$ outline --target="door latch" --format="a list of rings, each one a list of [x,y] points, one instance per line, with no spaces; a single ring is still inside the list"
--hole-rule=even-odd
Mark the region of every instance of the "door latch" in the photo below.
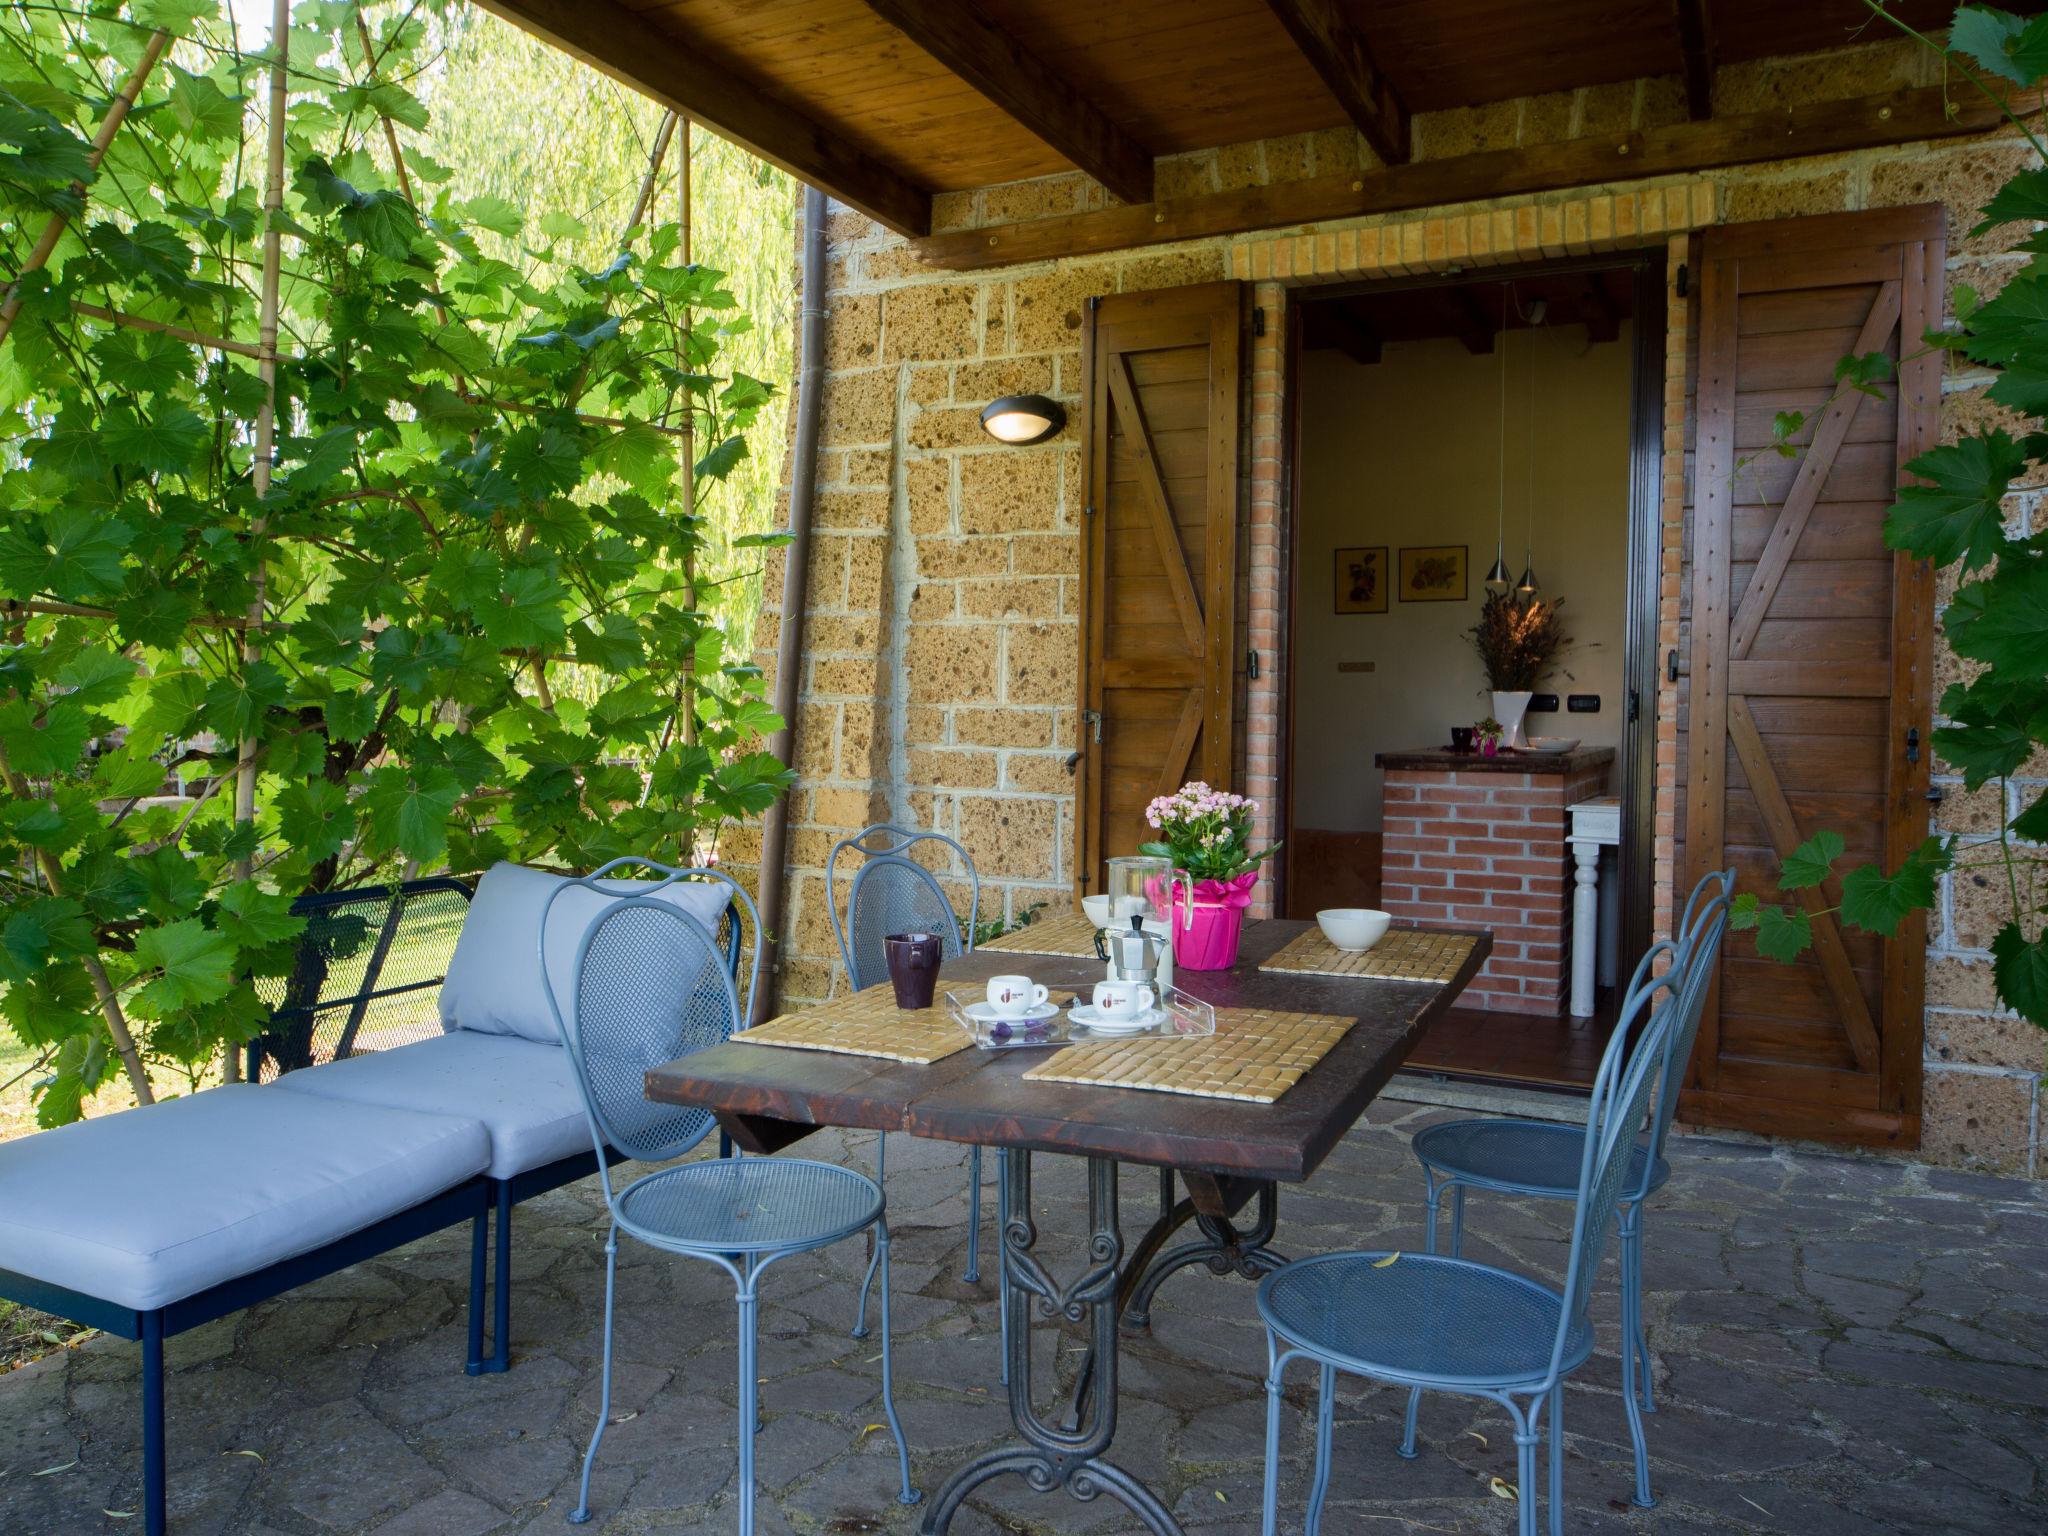
[[[1920,759],[1920,734],[1917,727],[1909,727],[1906,733],[1906,761],[1910,764],[1917,765]]]
[[[1256,680],[1260,675],[1259,652],[1255,649],[1247,651],[1247,675],[1249,679]]]
[[[1083,708],[1082,713],[1082,720],[1090,729],[1090,739],[1093,744],[1100,745],[1102,740],[1102,729],[1103,717],[1101,711]]]

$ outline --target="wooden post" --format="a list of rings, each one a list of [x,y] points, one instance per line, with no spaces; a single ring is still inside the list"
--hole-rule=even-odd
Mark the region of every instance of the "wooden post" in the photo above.
[[[137,64],[111,104],[95,136],[87,162],[95,173],[113,138],[134,105],[144,83],[170,41],[168,31],[161,28],[152,34]],[[54,212],[0,304],[0,342],[4,342],[21,307],[20,278],[45,266],[69,222],[67,214]],[[84,181],[73,180],[70,191],[82,201],[88,195]]]
[[[692,126],[688,117],[681,121],[679,256],[685,267],[692,263]],[[684,510],[687,518],[695,515],[694,401],[685,393],[682,448],[684,471]],[[695,717],[695,643],[685,660],[680,702],[680,735],[684,744],[696,744],[698,732]],[[683,602],[686,611],[695,613],[697,605],[695,549],[685,552]],[[689,372],[688,349],[695,313],[686,307],[683,318],[684,344],[683,371]]]

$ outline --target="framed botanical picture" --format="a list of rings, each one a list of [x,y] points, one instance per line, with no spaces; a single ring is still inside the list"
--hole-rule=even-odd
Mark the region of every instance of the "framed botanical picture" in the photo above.
[[[1338,614],[1384,613],[1388,611],[1387,580],[1387,547],[1336,549],[1334,579],[1334,611]]]
[[[1467,596],[1467,546],[1431,546],[1399,549],[1399,599],[1405,602],[1464,601]]]

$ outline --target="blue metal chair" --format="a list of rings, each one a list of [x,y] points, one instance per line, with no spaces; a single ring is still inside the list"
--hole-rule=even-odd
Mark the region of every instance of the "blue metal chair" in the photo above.
[[[644,895],[617,898],[592,917],[578,946],[572,976],[546,978],[551,1006],[577,1075],[612,1217],[608,1233],[601,1401],[570,1523],[586,1523],[591,1472],[610,1414],[617,1245],[621,1231],[657,1249],[717,1264],[736,1284],[739,1319],[739,1528],[742,1536],[754,1531],[754,1437],[758,1427],[757,1312],[761,1276],[775,1262],[872,1230],[882,1277],[882,1385],[884,1411],[897,1443],[903,1504],[918,1502],[893,1397],[889,1338],[888,1231],[881,1187],[857,1172],[822,1162],[776,1158],[723,1158],[663,1168],[614,1189],[609,1166],[613,1155],[663,1163],[681,1157],[708,1134],[714,1119],[705,1110],[651,1103],[642,1087],[647,1069],[730,1037],[745,1015],[716,936],[695,918],[668,903]],[[731,878],[718,871],[688,869],[675,877],[724,880],[759,931],[752,902]],[[581,886],[607,894],[597,876],[561,888]],[[758,945],[746,992],[758,984]],[[558,997],[566,999],[574,1019],[565,1021]]]
[[[842,961],[856,991],[888,980],[884,942],[889,935],[913,930],[939,934],[946,959],[971,952],[978,915],[978,872],[960,843],[942,833],[878,824],[835,844],[827,858],[827,891]],[[948,848],[965,871],[970,891],[970,912],[964,937],[951,903],[931,870],[911,855],[921,843]],[[979,1280],[982,1168],[981,1147],[970,1149],[968,1249],[962,1279],[975,1284]],[[836,884],[840,857],[849,853],[861,855],[842,907]],[[862,1287],[853,1336],[865,1337],[868,1295],[875,1272],[872,1262]],[[876,1180],[886,1183],[886,1135],[878,1135]],[[1003,1298],[1006,1328],[1006,1287]]]
[[[1596,1076],[1587,1126],[1573,1131],[1580,1148],[1570,1257],[1562,1292],[1502,1268],[1436,1254],[1350,1252],[1297,1261],[1263,1280],[1257,1302],[1268,1331],[1269,1362],[1263,1533],[1273,1536],[1277,1525],[1280,1408],[1285,1369],[1299,1357],[1320,1365],[1314,1474],[1305,1531],[1317,1532],[1329,1481],[1335,1380],[1339,1370],[1414,1389],[1430,1388],[1490,1399],[1506,1408],[1513,1423],[1518,1459],[1520,1536],[1537,1536],[1536,1458],[1548,1414],[1548,1531],[1562,1536],[1562,1384],[1593,1352],[1589,1299],[1678,1025],[1678,1010],[1666,1006],[1650,1014],[1651,1001],[1672,986],[1669,976],[1637,979]],[[1629,1025],[1643,1028],[1634,1051],[1627,1050]]]
[[[1660,955],[1673,957],[1665,977],[1677,1012],[1664,1072],[1659,1075],[1655,1113],[1647,1140],[1632,1153],[1619,1213],[1623,1380],[1636,1465],[1635,1504],[1653,1508],[1642,1414],[1655,1411],[1651,1366],[1642,1319],[1642,1211],[1647,1198],[1669,1179],[1664,1147],[1724,935],[1734,870],[1705,875],[1690,895],[1677,926],[1677,943],[1659,943],[1644,955],[1629,986],[1631,994],[1643,985]],[[1568,1200],[1577,1198],[1577,1164],[1584,1133],[1576,1125],[1506,1118],[1453,1121],[1429,1127],[1416,1135],[1412,1147],[1424,1167],[1427,1186],[1426,1251],[1436,1252],[1439,1205],[1446,1190],[1452,1195],[1450,1255],[1461,1256],[1465,1190],[1471,1188],[1531,1197]],[[1401,1454],[1414,1457],[1419,1389],[1411,1394]]]

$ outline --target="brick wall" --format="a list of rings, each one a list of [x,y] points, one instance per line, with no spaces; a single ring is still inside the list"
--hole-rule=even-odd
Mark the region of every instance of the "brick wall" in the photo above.
[[[1991,241],[1967,238],[1978,205],[2026,152],[1996,138],[1906,146],[967,274],[927,269],[908,245],[852,211],[835,210],[829,231],[828,370],[797,739],[790,864],[792,958],[778,985],[788,999],[824,997],[837,981],[822,862],[834,839],[883,814],[960,835],[982,867],[985,911],[1011,917],[1036,902],[1065,903],[1073,873],[1074,803],[1063,761],[1074,746],[1081,479],[1077,429],[1037,448],[1001,448],[980,432],[977,409],[1004,392],[1044,391],[1078,411],[1080,335],[1087,297],[1240,276],[1266,314],[1265,336],[1249,339],[1241,570],[1244,644],[1261,652],[1260,678],[1241,681],[1243,788],[1263,802],[1261,836],[1273,835],[1280,790],[1287,470],[1283,449],[1285,304],[1300,286],[1667,243],[1678,261],[1698,225],[1933,200],[1950,207],[1952,280],[1994,292],[2018,262]],[[1951,883],[1934,927],[1928,981],[1927,1155],[2044,1174],[2037,1123],[2042,1037],[1991,1007],[1985,925],[1992,892]],[[1578,138],[1681,120],[1686,112],[1680,82],[1663,77],[1419,117],[1420,158]],[[1822,58],[1753,61],[1718,71],[1717,108],[1733,112],[1936,82],[1938,64],[1912,44],[1879,43]],[[1356,134],[1323,132],[1171,158],[1159,164],[1162,197],[1321,175],[1374,162]],[[1688,316],[1677,300],[1667,309],[1662,644],[1676,644],[1676,600],[1682,578]],[[1101,207],[1102,189],[1074,174],[938,198],[939,227],[958,229]],[[1667,926],[1676,818],[1675,699],[1658,699],[1655,910]],[[1937,814],[1942,828],[1983,837],[1994,809],[1936,766],[1949,797]],[[1951,431],[1985,416],[1984,377],[1953,374],[1943,408]],[[771,560],[759,659],[771,672],[781,566]],[[2032,763],[2016,793],[2032,796],[2048,781],[2048,763]],[[754,857],[752,837],[730,843],[735,865]],[[1959,670],[1944,652],[1941,682]]]

